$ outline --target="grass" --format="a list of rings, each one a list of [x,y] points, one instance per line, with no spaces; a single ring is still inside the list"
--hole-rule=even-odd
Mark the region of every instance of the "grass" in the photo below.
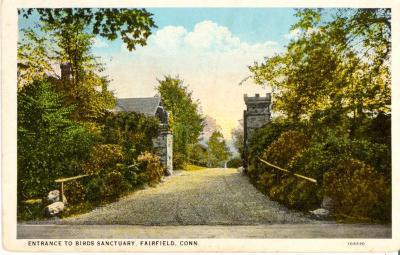
[[[205,167],[191,164],[188,164],[186,165],[184,170],[189,171],[195,171],[205,169],[207,168]]]

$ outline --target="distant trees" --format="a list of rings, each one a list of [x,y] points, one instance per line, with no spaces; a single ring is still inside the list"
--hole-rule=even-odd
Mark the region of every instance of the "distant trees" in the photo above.
[[[238,151],[239,155],[241,155],[243,154],[244,146],[244,132],[243,121],[242,119],[239,123],[239,127],[238,125],[234,130],[233,128],[231,132],[233,144],[236,150]]]
[[[201,116],[198,102],[194,101],[191,93],[186,86],[183,85],[183,81],[179,77],[173,78],[169,76],[165,76],[163,80],[158,80],[159,84],[157,88],[159,94],[160,94],[164,108],[169,112],[169,121],[170,127],[174,136],[174,140],[173,144],[174,148],[174,156],[173,161],[175,169],[182,169],[189,159],[190,146],[196,144],[199,136],[204,127],[202,114]]]
[[[211,167],[219,167],[228,160],[230,156],[230,152],[226,144],[223,136],[221,132],[217,131],[214,131],[208,141],[207,153],[208,159],[208,166]]]

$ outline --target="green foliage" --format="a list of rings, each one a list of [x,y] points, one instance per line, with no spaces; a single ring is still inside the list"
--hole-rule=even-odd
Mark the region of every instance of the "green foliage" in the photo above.
[[[145,152],[137,158],[140,165],[144,172],[143,171],[145,178],[145,182],[151,184],[149,185],[153,185],[160,182],[163,175],[164,175],[165,171],[160,161],[160,157],[154,154],[147,152]]]
[[[160,94],[164,108],[169,112],[169,124],[174,136],[174,141],[173,145],[174,149],[174,157],[173,161],[174,169],[182,169],[189,159],[188,157],[191,145],[195,144],[204,127],[203,118],[200,113],[199,107],[199,103],[192,100],[192,93],[183,85],[183,81],[179,79],[179,77],[174,78],[167,76],[162,80],[158,80],[159,84],[157,88],[159,94]]]
[[[350,219],[357,221],[389,221],[390,207],[391,160],[390,149],[384,144],[374,143],[364,139],[352,140],[345,136],[339,136],[332,131],[323,136],[315,135],[310,141],[297,131],[289,131],[284,133],[267,147],[262,157],[275,165],[285,168],[293,173],[300,174],[317,180],[317,184],[312,183],[284,173],[262,163],[255,159],[251,161],[248,171],[248,175],[254,183],[272,199],[280,202],[291,208],[302,210],[312,210],[321,206],[323,195],[327,195],[339,202],[334,207],[336,219]],[[369,199],[360,199],[360,192],[366,192],[365,187],[367,187],[369,193],[364,195]],[[352,189],[360,184],[363,188],[359,187]],[[377,198],[380,204],[376,202]]]
[[[107,168],[114,167],[118,162],[122,161],[124,157],[123,154],[123,150],[120,145],[112,144],[100,144],[92,147],[88,160],[84,163],[82,167],[85,174],[92,175],[98,175],[102,171]]]
[[[274,91],[274,108],[282,117],[280,121],[275,120],[256,131],[250,139],[246,158],[249,163],[248,174],[253,182],[273,199],[300,210],[306,210],[318,208],[325,194],[335,199],[334,213],[337,219],[352,219],[356,221],[390,221],[391,175],[391,129],[390,96],[391,74],[390,68],[391,54],[391,30],[390,25],[391,9],[299,9],[295,15],[300,19],[292,27],[293,32],[298,35],[291,40],[283,53],[270,57],[249,67],[256,83],[270,85]],[[256,158],[263,154],[266,160],[290,171],[316,179],[316,185],[283,173],[261,164]]]
[[[335,200],[334,212],[339,217],[343,217],[361,219],[377,219],[387,221],[391,219],[391,206],[390,185],[385,179],[383,175],[374,170],[374,168],[358,160],[349,159],[338,162],[336,167],[325,173],[324,178],[324,192]]]
[[[316,197],[314,192],[315,190],[313,186],[303,180],[299,180],[295,177],[289,174],[284,173],[270,166],[259,164],[259,168],[255,169],[253,168],[249,169],[249,173],[255,180],[259,188],[268,194],[271,199],[281,202],[290,207],[300,209],[306,208],[315,203],[315,201],[306,201],[310,198],[306,195],[312,195]],[[302,132],[294,131],[288,131],[281,134],[278,139],[271,143],[262,156],[262,158],[273,164],[286,169],[293,159],[307,148],[309,141]]]
[[[19,14],[27,18],[36,11],[41,21],[34,29],[30,28],[24,31],[18,45],[18,207],[18,219],[32,219],[40,216],[38,211],[31,208],[33,213],[27,214],[21,201],[26,199],[44,197],[50,190],[60,188],[55,184],[54,179],[85,174],[90,176],[78,180],[65,183],[65,193],[68,197],[69,205],[65,211],[66,215],[89,209],[94,205],[110,201],[143,184],[158,182],[160,162],[149,156],[137,164],[137,156],[146,151],[153,151],[152,139],[158,134],[158,120],[133,113],[112,114],[108,111],[114,107],[115,99],[112,93],[108,89],[109,78],[101,75],[105,68],[90,51],[96,34],[114,41],[119,35],[131,51],[138,45],[144,45],[151,32],[151,28],[155,27],[150,13],[143,9],[97,9],[67,8],[47,9],[19,9]],[[61,80],[53,69],[54,63],[63,63]]]
[[[307,137],[303,133],[296,131],[288,131],[281,134],[278,139],[271,143],[271,144],[265,151],[263,158],[270,162],[283,168],[286,168],[294,157],[302,152],[309,144]]]
[[[19,9],[18,13],[27,19],[35,10],[38,13],[41,21],[54,27],[57,27],[65,25],[70,25],[74,26],[77,22],[81,22],[86,28],[91,29],[91,33],[95,35],[99,35],[110,40],[115,40],[120,36],[122,40],[126,45],[129,50],[134,50],[137,45],[145,46],[148,37],[151,35],[151,29],[156,27],[151,14],[144,9],[108,8],[98,8],[94,9],[90,8],[59,8],[55,9],[47,8],[31,8],[27,9]]]
[[[248,149],[247,155],[244,155],[244,159],[248,162],[249,174],[254,175],[255,179],[259,175],[258,170],[261,166],[258,158],[261,157],[265,150],[274,141],[284,132],[293,129],[297,126],[291,122],[280,119],[274,119],[263,127],[258,129],[250,136],[247,151]]]
[[[74,205],[79,204],[85,202],[86,196],[86,191],[85,187],[80,180],[73,180],[64,184],[64,193],[67,199],[68,203]]]
[[[194,171],[206,169],[206,167],[197,165],[189,164],[188,163],[185,167],[185,170],[188,171]]]
[[[235,158],[231,158],[227,163],[227,167],[230,168],[237,168],[242,166],[243,164],[243,163],[242,159],[238,157],[233,157]]]
[[[241,120],[239,126],[231,131],[233,145],[240,155],[243,155],[244,151],[244,136],[243,121]]]
[[[54,72],[51,66],[52,57],[49,53],[47,49],[51,47],[49,44],[50,42],[44,36],[40,36],[35,33],[32,29],[28,29],[23,31],[24,35],[18,43],[17,55],[18,61],[18,91],[25,86],[32,84],[35,80],[39,81],[45,79],[48,74]]]
[[[208,158],[207,151],[207,147],[199,143],[197,143],[195,144],[190,146],[189,155],[189,161],[193,164],[204,167],[207,166]]]
[[[92,142],[92,137],[80,126],[72,122],[68,117],[72,109],[62,105],[62,96],[55,91],[55,86],[49,82],[44,81],[40,82],[34,82],[31,86],[25,87],[18,93],[18,177],[18,200],[20,201],[34,197],[44,197],[50,189],[57,188],[54,182],[55,179],[62,177],[76,175],[80,170],[80,162],[86,158]]]
[[[297,14],[299,21],[292,28],[298,32],[298,37],[292,40],[284,53],[266,59],[261,63],[257,63],[249,68],[254,74],[254,80],[260,84],[266,83],[275,88],[275,110],[280,111],[292,120],[308,119],[312,118],[316,121],[323,121],[325,127],[341,128],[348,131],[350,135],[354,135],[360,124],[368,117],[373,116],[381,112],[387,114],[390,110],[390,35],[390,9],[338,9],[325,12],[321,10],[300,9]]]
[[[143,116],[145,115],[133,112],[129,113],[122,112],[120,113],[107,113],[103,121],[104,125],[102,131],[102,135],[105,143],[116,144],[121,145],[127,161],[136,159],[143,151],[153,151],[153,144],[152,139],[158,135],[159,131],[159,120],[155,117]]]
[[[221,132],[217,131],[214,131],[210,137],[208,141],[207,154],[208,160],[208,164],[207,162],[208,167],[220,167],[222,166],[224,162],[228,160],[230,156],[230,152],[226,144],[223,136]]]

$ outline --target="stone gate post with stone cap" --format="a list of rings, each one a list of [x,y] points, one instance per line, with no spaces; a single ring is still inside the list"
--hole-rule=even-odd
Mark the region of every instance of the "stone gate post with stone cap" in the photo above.
[[[259,128],[271,121],[271,93],[266,93],[266,97],[261,97],[256,93],[254,97],[250,97],[246,94],[244,94],[244,100],[246,105],[246,109],[243,114],[244,126],[243,132],[244,140],[244,148],[243,163],[246,170],[247,168],[247,153],[248,149],[247,148],[249,139],[254,131]]]

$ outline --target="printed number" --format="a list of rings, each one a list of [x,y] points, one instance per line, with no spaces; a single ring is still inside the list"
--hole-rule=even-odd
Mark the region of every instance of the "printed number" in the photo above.
[[[348,242],[348,245],[354,246],[358,245],[356,246],[365,245],[365,242],[359,242],[353,241],[355,242]]]

